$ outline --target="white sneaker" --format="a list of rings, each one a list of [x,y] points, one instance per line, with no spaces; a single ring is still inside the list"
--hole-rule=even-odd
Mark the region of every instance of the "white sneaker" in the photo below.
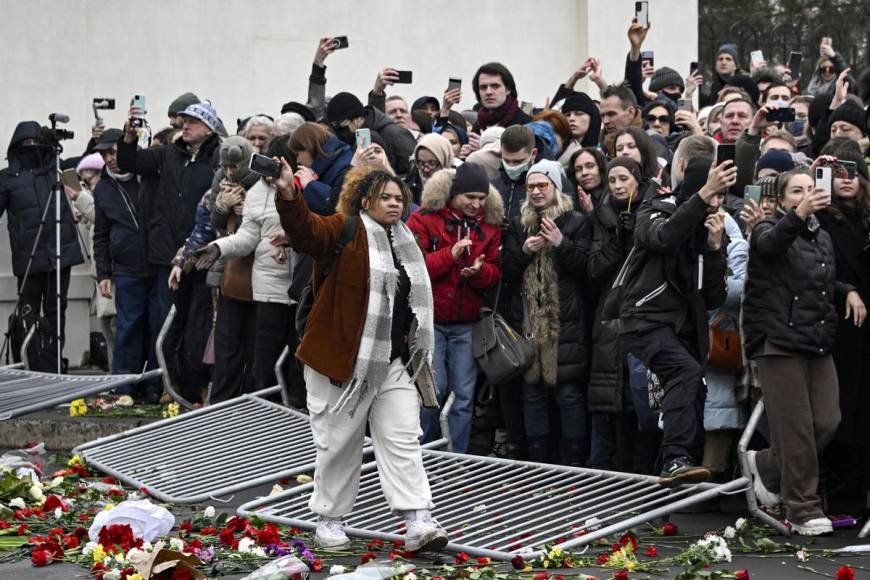
[[[809,520],[801,524],[795,523],[790,523],[792,531],[802,536],[818,536],[833,533],[833,528],[830,519],[826,517],[821,517]]]
[[[428,510],[408,511],[405,522],[406,527],[405,542],[405,550],[416,552],[441,550],[448,544],[448,538],[446,533],[432,516]]]
[[[315,534],[315,546],[322,548],[336,548],[348,546],[350,544],[350,540],[345,533],[345,523],[339,518],[331,518],[320,516],[318,522]]]
[[[756,464],[756,450],[751,450],[747,452],[747,457],[752,480],[753,489],[757,499],[764,507],[770,508],[774,508],[781,503],[781,497],[780,495],[770,491],[765,487]]]

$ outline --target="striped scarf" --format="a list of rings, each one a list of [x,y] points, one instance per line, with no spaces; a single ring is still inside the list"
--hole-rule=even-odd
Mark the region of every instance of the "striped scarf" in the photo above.
[[[431,367],[432,354],[434,343],[434,311],[431,285],[423,256],[412,233],[404,223],[400,222],[390,227],[388,239],[387,230],[362,210],[360,217],[365,227],[368,244],[369,262],[368,301],[365,322],[352,378],[346,385],[332,412],[339,413],[346,405],[350,405],[349,415],[353,415],[370,388],[382,385],[387,379],[391,365],[392,327],[393,308],[400,274],[393,260],[393,251],[410,280],[409,307],[417,323],[415,337],[409,337],[410,351],[409,366],[412,370],[412,382],[423,367]]]

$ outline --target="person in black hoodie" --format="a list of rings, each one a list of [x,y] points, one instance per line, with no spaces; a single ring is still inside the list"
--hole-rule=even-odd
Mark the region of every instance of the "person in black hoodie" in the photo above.
[[[589,283],[602,293],[595,311],[595,322],[592,329],[592,358],[589,388],[589,408],[591,424],[591,451],[588,466],[592,468],[646,473],[650,471],[658,448],[659,436],[639,437],[638,420],[633,408],[626,364],[626,354],[617,333],[607,325],[601,324],[603,306],[609,293],[614,292],[612,285],[634,244],[635,218],[642,203],[654,194],[654,190],[646,189],[640,165],[630,157],[617,157],[608,166],[609,189],[592,214],[593,239],[587,266]]]
[[[151,201],[142,197],[143,189],[135,175],[121,172],[117,162],[117,141],[124,134],[118,129],[106,129],[95,141],[94,150],[100,153],[105,163],[101,178],[94,191],[95,214],[94,251],[99,291],[107,298],[111,297],[113,282],[117,326],[112,354],[112,371],[117,374],[134,374],[142,371],[147,361],[148,368],[157,368],[154,344],[161,325],[157,278],[154,268],[147,260],[147,227]],[[151,403],[157,403],[163,388],[156,382],[125,387],[118,391]]]
[[[121,171],[159,180],[153,192],[153,211],[148,224],[148,261],[156,269],[161,312],[158,317],[163,320],[174,302],[177,310],[176,318],[165,340],[164,348],[169,354],[172,379],[183,384],[188,395],[198,399],[200,389],[206,387],[210,379],[208,370],[202,362],[203,352],[199,350],[198,341],[181,339],[189,325],[207,335],[208,328],[200,328],[203,322],[211,319],[211,300],[205,282],[205,272],[193,272],[183,277],[177,290],[171,290],[169,283],[172,261],[194,227],[197,207],[205,192],[209,190],[217,167],[217,148],[220,141],[217,131],[220,121],[210,102],[204,101],[188,107],[180,113],[184,120],[182,135],[172,143],[160,148],[137,150],[137,135],[131,121],[145,113],[134,108],[130,109],[123,139],[118,142],[118,166]]]
[[[811,171],[795,170],[781,175],[778,182],[780,205],[774,218],[763,220],[755,226],[750,237],[748,276],[745,289],[743,327],[746,355],[756,362],[774,445],[767,450],[749,452],[748,461],[756,495],[762,504],[771,507],[783,500],[792,531],[805,536],[832,533],[832,524],[825,515],[818,494],[818,457],[834,435],[840,420],[837,374],[831,353],[837,334],[837,307],[845,304],[845,317],[861,328],[866,316],[866,309],[855,287],[837,280],[834,245],[828,232],[820,227],[816,214],[831,204],[831,193],[815,185]]]
[[[708,349],[707,310],[721,306],[726,297],[725,273],[726,267],[723,206],[726,191],[736,180],[736,168],[730,160],[711,167],[709,159],[696,159],[689,162],[684,180],[672,195],[654,197],[645,201],[636,218],[634,255],[629,256],[620,312],[620,331],[625,349],[643,362],[664,385],[663,414],[662,469],[660,482],[666,486],[711,478],[710,470],[697,465],[703,449],[704,363]]]
[[[54,190],[56,165],[55,153],[48,137],[36,121],[24,121],[17,125],[7,150],[8,167],[0,171],[0,217],[7,210],[13,274],[17,277],[22,306],[28,306],[36,314],[42,313],[50,326],[52,336],[57,336],[56,259],[55,194]],[[61,272],[60,336],[62,344],[65,336],[65,315],[71,267],[83,263],[74,217],[68,201],[65,197],[61,202],[60,264]],[[36,369],[50,372],[58,370],[53,366]],[[19,361],[19,352],[13,352],[15,360]]]

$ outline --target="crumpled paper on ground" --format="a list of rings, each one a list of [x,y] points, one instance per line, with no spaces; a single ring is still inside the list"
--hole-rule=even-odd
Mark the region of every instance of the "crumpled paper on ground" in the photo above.
[[[309,568],[304,562],[294,555],[288,555],[277,559],[259,568],[242,579],[243,580],[287,580],[293,578],[308,578]]]
[[[141,538],[147,542],[152,542],[155,538],[167,535],[175,525],[175,517],[163,507],[153,504],[147,499],[140,500],[125,500],[110,510],[98,513],[88,531],[89,539],[94,542],[99,542],[99,531],[105,526],[130,524],[134,537]]]

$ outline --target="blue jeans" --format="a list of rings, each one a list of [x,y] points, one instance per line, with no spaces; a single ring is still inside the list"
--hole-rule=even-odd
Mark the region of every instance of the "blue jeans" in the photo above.
[[[550,434],[549,403],[550,392],[553,392],[561,417],[561,426],[562,436],[566,438],[582,438],[586,437],[585,416],[585,395],[580,384],[576,382],[566,382],[551,386],[544,384],[534,384],[522,383],[522,396],[524,411],[524,420],[527,437],[542,437]]]
[[[117,327],[114,346],[112,367],[114,374],[136,374],[142,372],[147,361],[147,369],[157,369],[155,342],[163,321],[158,295],[158,280],[156,276],[145,277],[122,275],[113,275],[115,289],[116,323]],[[128,385],[118,390],[125,394],[138,394],[140,385]],[[149,391],[163,390],[157,379],[143,386]]]
[[[455,397],[452,407],[448,415],[448,423],[453,451],[459,453],[466,453],[469,443],[472,419],[474,395],[477,373],[477,365],[472,353],[472,323],[435,325],[435,349],[433,355],[433,368],[439,400],[443,405],[449,391],[454,393]],[[423,430],[423,443],[432,441],[440,437],[439,409],[421,409],[421,426]]]

